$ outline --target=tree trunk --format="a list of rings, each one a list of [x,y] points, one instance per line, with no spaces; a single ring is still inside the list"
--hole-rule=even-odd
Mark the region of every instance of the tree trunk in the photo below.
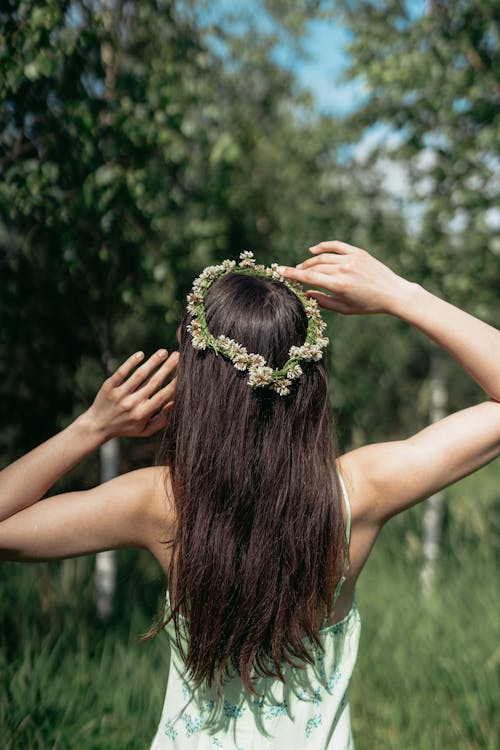
[[[98,618],[104,622],[112,614],[114,603],[114,597],[116,586],[116,552],[111,550],[101,552],[96,555],[96,560],[94,576],[95,601]],[[101,446],[99,453],[100,459],[100,482],[103,483],[119,475],[120,452],[119,439],[115,437]],[[102,339],[102,357],[108,377],[116,370],[117,363],[112,354],[113,347],[111,322],[107,319],[104,324],[101,331]]]
[[[100,552],[96,556],[96,563],[94,577],[96,610],[100,620],[105,621],[111,614],[113,610],[116,581],[116,554],[114,550]],[[100,476],[101,484],[118,475],[119,469],[119,438],[112,438],[100,448],[101,471]]]
[[[423,551],[424,561],[420,576],[422,595],[427,598],[432,594],[436,566],[440,551],[444,510],[444,491],[439,491],[426,500],[423,521]],[[448,396],[447,387],[444,369],[444,358],[442,350],[436,349],[432,352],[430,371],[430,411],[429,416],[432,423],[437,422],[447,414]]]

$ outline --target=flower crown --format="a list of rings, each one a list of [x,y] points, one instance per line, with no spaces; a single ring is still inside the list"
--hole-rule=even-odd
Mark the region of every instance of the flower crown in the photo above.
[[[304,294],[302,286],[296,282],[287,280],[278,272],[276,262],[267,267],[256,263],[252,252],[246,251],[240,254],[240,264],[233,260],[225,260],[219,265],[207,266],[195,280],[191,291],[187,298],[187,309],[192,316],[187,328],[191,335],[193,347],[198,350],[211,349],[229,359],[238,371],[248,371],[249,376],[247,382],[253,388],[267,387],[282,396],[288,395],[293,384],[302,374],[301,361],[319,361],[322,357],[322,349],[328,345],[328,339],[322,335],[326,325],[322,318],[317,302]],[[283,283],[301,300],[308,320],[308,324],[305,342],[302,346],[292,346],[288,351],[289,358],[282,368],[274,369],[268,366],[265,359],[259,354],[249,353],[244,346],[223,335],[215,337],[210,333],[206,320],[203,300],[208,289],[217,278],[231,272],[241,274],[272,278]]]

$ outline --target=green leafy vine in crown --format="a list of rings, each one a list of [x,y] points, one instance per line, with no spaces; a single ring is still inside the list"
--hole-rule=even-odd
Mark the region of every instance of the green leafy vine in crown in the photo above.
[[[193,347],[198,350],[210,349],[230,360],[236,369],[243,372],[248,371],[248,384],[253,388],[267,387],[282,396],[288,395],[293,384],[302,374],[301,361],[319,361],[322,357],[322,349],[328,345],[328,339],[323,335],[326,325],[322,318],[317,302],[305,295],[300,284],[285,279],[278,271],[275,262],[269,267],[256,263],[252,251],[245,251],[240,254],[240,264],[233,260],[225,260],[220,264],[206,267],[195,280],[191,291],[187,298],[187,308],[192,318],[186,329],[190,332]],[[288,354],[289,358],[282,368],[274,369],[268,366],[265,359],[259,354],[249,353],[244,346],[223,335],[214,337],[209,330],[206,320],[203,300],[207,291],[216,279],[230,272],[271,278],[285,284],[301,301],[304,307],[308,321],[306,337],[303,345],[290,347]]]

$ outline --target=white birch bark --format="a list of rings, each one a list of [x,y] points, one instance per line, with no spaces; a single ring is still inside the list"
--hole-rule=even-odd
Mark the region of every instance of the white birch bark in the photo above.
[[[114,550],[100,552],[96,556],[96,560],[94,577],[95,601],[98,618],[103,622],[110,616],[113,610],[116,585],[116,554]],[[100,459],[101,467],[100,478],[102,483],[118,475],[119,469],[119,438],[113,438],[100,447]]]
[[[420,576],[421,590],[424,597],[428,598],[432,592],[437,562],[440,551],[444,510],[444,491],[439,491],[426,500],[423,521],[423,554],[424,560]],[[448,396],[446,380],[444,370],[444,362],[443,353],[437,349],[432,352],[430,372],[430,403],[429,416],[431,422],[437,422],[447,414]]]

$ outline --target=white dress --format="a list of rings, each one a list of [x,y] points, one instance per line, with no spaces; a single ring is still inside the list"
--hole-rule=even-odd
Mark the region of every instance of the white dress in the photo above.
[[[166,694],[160,722],[150,750],[205,750],[217,748],[228,750],[291,750],[295,748],[310,748],[316,750],[353,750],[354,746],[351,729],[348,694],[348,687],[356,659],[361,625],[357,608],[354,603],[348,615],[337,623],[321,628],[320,633],[324,651],[308,642],[315,662],[301,670],[285,664],[283,668],[285,684],[275,677],[259,678],[255,684],[259,697],[254,696],[246,691],[237,672],[223,686],[221,696],[217,695],[215,688],[199,688],[195,691],[183,676],[184,665],[177,646],[172,622],[166,628],[170,643],[171,655]],[[350,533],[350,508],[345,486],[341,480],[347,511],[347,537]]]

